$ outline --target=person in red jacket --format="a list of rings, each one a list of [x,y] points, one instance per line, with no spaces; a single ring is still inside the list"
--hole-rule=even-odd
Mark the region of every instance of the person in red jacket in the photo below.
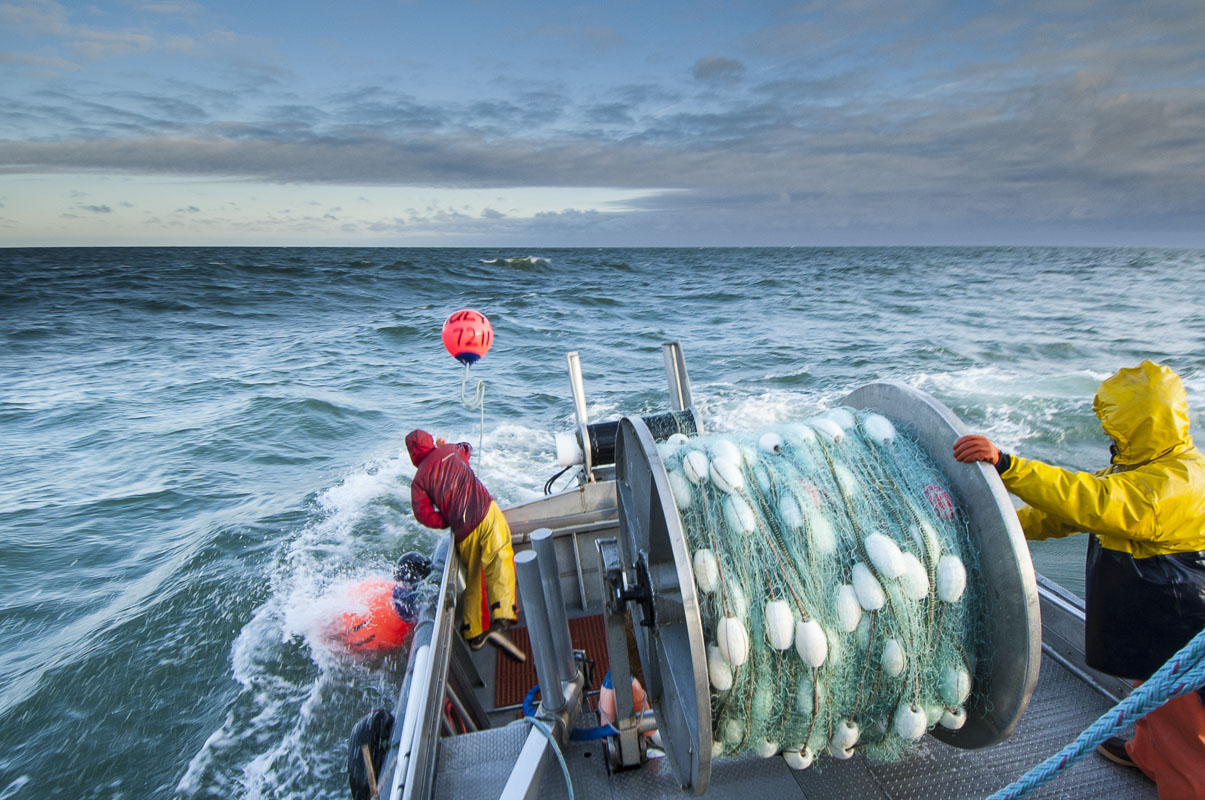
[[[467,583],[462,604],[462,635],[474,648],[482,646],[489,631],[484,629],[482,610],[482,574],[491,630],[506,631],[517,618],[513,556],[510,528],[496,502],[477,478],[469,464],[472,447],[467,443],[450,444],[433,438],[425,431],[416,429],[407,435],[405,441],[411,459],[417,470],[411,485],[412,509],[417,520],[425,526],[436,529],[451,528],[458,554],[466,569]]]

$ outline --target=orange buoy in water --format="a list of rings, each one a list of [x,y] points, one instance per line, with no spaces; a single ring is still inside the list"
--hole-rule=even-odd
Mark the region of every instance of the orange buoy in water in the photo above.
[[[395,582],[382,579],[368,579],[355,586],[349,594],[349,599],[362,608],[341,614],[336,622],[335,632],[344,645],[354,651],[380,651],[394,649],[404,644],[413,625],[398,614],[393,601]]]
[[[449,316],[442,329],[442,341],[449,353],[466,365],[470,365],[486,354],[492,345],[493,331],[489,320],[480,312],[470,309],[463,309]]]

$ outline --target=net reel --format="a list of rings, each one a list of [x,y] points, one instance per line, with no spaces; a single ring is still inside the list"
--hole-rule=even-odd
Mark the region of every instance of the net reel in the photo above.
[[[615,602],[630,611],[649,698],[655,711],[667,759],[683,789],[701,795],[709,786],[713,748],[710,686],[703,622],[686,533],[671,488],[669,476],[651,432],[640,418],[628,417],[620,421],[616,446],[616,476],[621,536],[618,542],[618,566],[622,571],[622,586],[616,587]],[[877,383],[860,388],[843,399],[841,405],[877,413],[906,426],[944,476],[967,518],[968,536],[980,556],[982,607],[991,611],[983,619],[986,658],[978,659],[972,679],[974,690],[966,708],[966,722],[959,730],[933,728],[932,735],[961,749],[985,747],[1006,739],[1014,730],[1036,684],[1040,655],[1041,631],[1036,584],[1028,550],[1010,500],[997,476],[987,466],[958,464],[952,457],[952,443],[966,429],[950,410],[930,396],[901,384]],[[616,673],[615,686],[624,686],[624,678]]]

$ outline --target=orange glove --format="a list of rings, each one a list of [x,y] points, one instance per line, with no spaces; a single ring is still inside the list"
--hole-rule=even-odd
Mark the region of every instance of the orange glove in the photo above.
[[[968,463],[984,461],[994,465],[998,464],[1002,453],[987,437],[980,435],[967,435],[958,439],[953,446],[953,455],[959,462]]]
[[[440,437],[436,437],[435,442],[436,446],[442,446],[446,444],[446,439]]]

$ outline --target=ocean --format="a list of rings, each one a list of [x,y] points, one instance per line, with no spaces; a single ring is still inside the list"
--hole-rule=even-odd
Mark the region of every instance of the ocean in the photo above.
[[[1185,381],[1198,437],[1205,399],[1205,250],[1037,248],[647,249],[362,249],[116,248],[0,250],[0,454],[0,799],[62,797],[147,798],[329,798],[346,796],[346,734],[360,714],[394,700],[403,656],[361,662],[332,650],[320,633],[339,586],[380,573],[405,549],[431,549],[439,534],[417,525],[409,510],[410,465],[402,439],[414,426],[475,445],[477,472],[503,506],[537,498],[556,468],[553,433],[572,429],[566,353],[580,352],[592,421],[668,409],[661,343],[682,342],[698,411],[709,430],[744,430],[813,414],[868,381],[899,380],[930,393],[1008,450],[1083,470],[1106,465],[1108,444],[1090,408],[1096,386],[1117,369],[1151,358],[1176,368]],[[463,369],[442,347],[439,330],[449,313],[468,306],[488,315],[496,335],[494,347],[468,374],[486,383],[484,421],[461,405]],[[1074,591],[1082,591],[1084,536],[1032,546],[1037,569]]]

